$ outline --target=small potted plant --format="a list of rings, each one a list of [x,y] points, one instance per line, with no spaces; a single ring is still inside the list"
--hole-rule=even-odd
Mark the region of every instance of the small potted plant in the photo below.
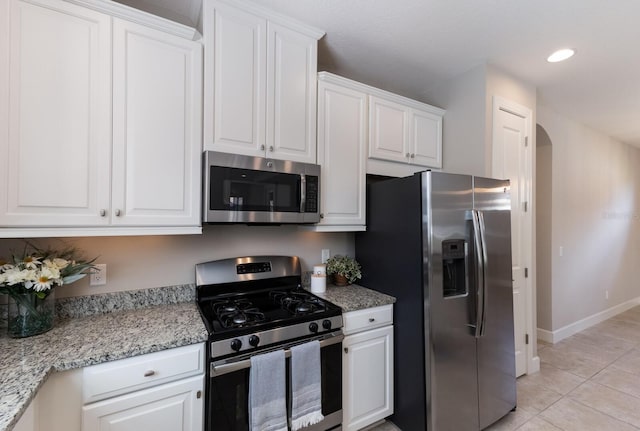
[[[326,265],[326,271],[328,275],[333,275],[334,284],[338,286],[345,286],[355,282],[356,281],[361,278],[361,266],[356,260],[348,256],[336,255],[327,260]]]

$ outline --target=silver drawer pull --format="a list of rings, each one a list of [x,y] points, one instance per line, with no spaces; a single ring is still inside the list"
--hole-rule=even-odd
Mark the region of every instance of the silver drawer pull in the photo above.
[[[144,377],[149,377],[155,375],[155,371],[153,370],[149,370],[144,373]]]
[[[370,323],[373,323],[375,320],[375,318],[370,318],[368,319]]]

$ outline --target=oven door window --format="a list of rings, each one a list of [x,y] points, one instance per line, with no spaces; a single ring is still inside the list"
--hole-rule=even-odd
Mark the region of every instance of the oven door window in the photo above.
[[[207,424],[208,431],[247,431],[249,427],[248,401],[250,368],[240,370],[219,376],[211,377],[208,397]],[[342,409],[342,368],[341,343],[321,348],[322,409],[323,415],[327,416]],[[287,378],[286,387],[290,389],[290,360],[287,358]],[[290,405],[290,400],[287,401],[288,410]]]
[[[300,212],[301,179],[299,175],[215,166],[210,166],[210,210],[227,210],[269,212]]]

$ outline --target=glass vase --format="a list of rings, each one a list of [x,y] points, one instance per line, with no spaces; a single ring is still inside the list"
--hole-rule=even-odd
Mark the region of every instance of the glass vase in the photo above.
[[[8,335],[13,338],[22,338],[44,333],[52,329],[54,323],[55,311],[55,297],[53,289],[48,292],[46,297],[42,299],[37,296],[36,292],[18,293],[11,294],[9,297],[8,310]]]

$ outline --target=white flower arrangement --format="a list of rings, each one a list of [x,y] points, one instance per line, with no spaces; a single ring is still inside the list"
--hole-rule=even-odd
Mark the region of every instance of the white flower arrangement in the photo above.
[[[11,260],[0,259],[0,293],[5,293],[10,295],[33,292],[42,300],[53,287],[72,283],[86,276],[89,270],[94,268],[93,263],[95,259],[88,261],[76,261],[73,257],[75,250],[69,249],[59,252],[51,250],[41,250],[28,242],[21,256],[12,256]]]

